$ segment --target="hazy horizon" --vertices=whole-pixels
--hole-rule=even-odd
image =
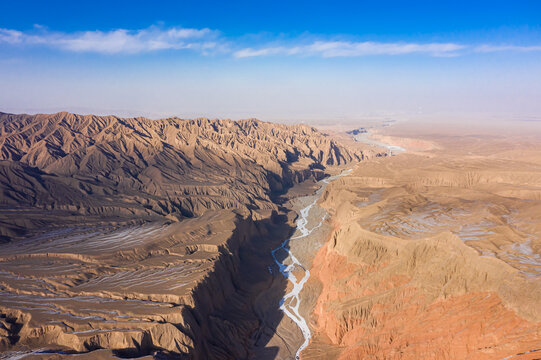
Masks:
[[[129,2],[80,4],[58,1],[46,4],[34,0],[0,4],[0,84],[4,89],[0,94],[0,111],[15,113],[47,113],[63,111],[124,116],[168,117],[251,118],[283,122],[354,121],[368,117],[392,117],[407,118],[437,114],[450,116],[482,114],[483,119],[497,116],[536,117],[541,115],[541,21],[541,5],[534,2],[478,2],[474,5],[463,2],[446,5],[426,2],[404,5],[393,2],[366,4],[340,2],[330,6],[315,2],[289,4],[237,2],[228,5],[210,2],[164,3],[151,7]]]

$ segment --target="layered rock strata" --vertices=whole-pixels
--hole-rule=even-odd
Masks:
[[[321,291],[313,310],[312,324],[316,333],[310,345],[302,354],[301,359],[532,359],[540,357],[541,331],[541,254],[541,225],[536,218],[541,205],[537,195],[541,188],[539,160],[541,153],[533,148],[509,150],[510,145],[501,146],[501,140],[471,139],[455,150],[453,143],[442,141],[439,148],[428,153],[406,154],[363,162],[349,175],[329,185],[321,203],[332,215],[333,232],[327,244],[318,252],[311,272]]]

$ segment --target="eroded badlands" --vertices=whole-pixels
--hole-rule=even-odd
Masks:
[[[50,359],[75,357],[86,359],[133,358],[246,359],[310,359],[541,359],[541,135],[538,130],[525,132],[396,124],[385,127],[372,126],[365,134],[356,123],[350,128],[324,132],[304,125],[288,126],[249,120],[126,119],[61,113],[50,115],[0,115],[0,358]]]
[[[320,204],[330,212],[333,230],[328,242],[318,251],[312,270],[313,278],[321,289],[312,313],[312,325],[315,330],[315,337],[301,359],[536,359],[541,357],[541,261],[541,225],[539,218],[541,207],[541,148],[538,136],[447,135],[437,135],[434,130],[430,135],[417,134],[420,139],[386,138],[413,151],[391,157],[374,159],[360,163],[351,174],[329,185]]]

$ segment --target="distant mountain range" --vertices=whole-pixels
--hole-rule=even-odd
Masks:
[[[361,160],[365,155],[361,151],[349,149],[312,127],[304,125],[288,126],[264,122],[253,119],[236,121],[200,119],[188,120],[176,118],[153,120],[142,118],[121,118],[110,116],[79,115],[63,112],[57,114],[23,115],[0,113],[0,206],[18,209],[23,216],[13,217],[10,209],[7,214],[0,211],[0,234],[4,240],[25,235],[30,231],[84,221],[86,223],[150,219],[162,217],[173,219],[197,216],[209,209],[236,209],[249,210],[275,207],[270,198],[296,182],[311,176],[321,177],[326,166],[341,165]]]

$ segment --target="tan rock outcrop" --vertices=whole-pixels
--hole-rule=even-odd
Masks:
[[[541,225],[534,214],[540,209],[539,199],[534,195],[541,187],[539,180],[541,169],[533,159],[540,159],[541,153],[531,154],[518,162],[499,155],[497,146],[484,139],[472,139],[471,148],[465,140],[455,152],[452,143],[443,142],[428,153],[407,154],[362,162],[350,176],[338,180],[328,186],[320,202],[332,215],[333,233],[326,245],[318,251],[311,270],[314,281],[320,281],[321,292],[313,311],[312,324],[316,332],[311,344],[301,355],[301,359],[503,359],[534,359],[539,357],[541,338],[541,315],[540,252]],[[483,142],[495,151],[485,156],[475,152],[475,148]],[[467,150],[473,151],[467,158],[462,155]]]
[[[7,240],[48,224],[55,226],[52,218],[35,215],[36,209],[46,210],[64,217],[66,222],[80,222],[80,216],[91,222],[109,221],[113,217],[117,221],[135,216],[139,219],[152,219],[164,217],[175,219],[200,215],[210,209],[275,209],[271,196],[309,177],[321,178],[325,167],[358,161],[365,156],[361,151],[350,150],[314,128],[303,125],[288,126],[268,123],[252,119],[239,121],[202,119],[186,120],[175,118],[152,120],[141,118],[124,119],[111,116],[78,115],[67,113],[48,115],[16,115],[0,113],[0,184],[3,195],[0,199],[0,206],[18,208],[19,213],[25,213],[24,219],[17,219],[12,216],[0,216],[3,223],[1,235]]]

